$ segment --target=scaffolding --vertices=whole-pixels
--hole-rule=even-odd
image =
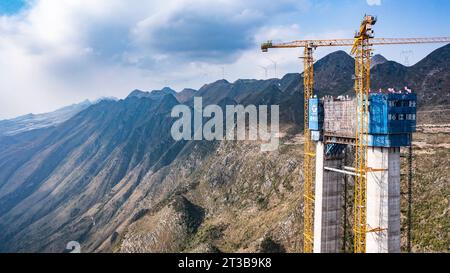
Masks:
[[[334,136],[339,136],[344,137],[353,138],[355,133],[355,107],[356,107],[354,98],[343,97],[341,98],[325,97],[323,103],[324,107],[324,111],[329,114],[325,116],[324,121],[324,126],[323,128],[327,135]]]

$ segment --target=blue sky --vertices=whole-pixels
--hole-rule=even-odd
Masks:
[[[159,89],[167,85],[179,91],[184,87],[199,88],[204,84],[220,79],[224,70],[226,79],[233,81],[239,78],[264,78],[265,74],[261,66],[267,67],[269,77],[279,77],[290,72],[301,72],[301,67],[297,57],[301,55],[301,49],[273,50],[266,54],[260,53],[259,44],[265,40],[286,41],[298,39],[329,38],[351,38],[365,12],[379,17],[375,30],[376,37],[419,37],[450,36],[448,13],[450,9],[450,0],[322,0],[167,0],[163,1],[147,0],[0,0],[0,101],[0,118],[7,118],[31,112],[45,112],[74,102],[106,96],[124,97],[135,88],[146,90]],[[375,52],[393,60],[404,63],[406,58],[413,64],[441,45],[378,46]],[[314,53],[317,59],[337,49],[321,48]],[[277,75],[272,62],[277,61]]]
[[[0,14],[14,14],[16,13],[26,6],[26,1],[24,0],[4,0],[0,1]]]

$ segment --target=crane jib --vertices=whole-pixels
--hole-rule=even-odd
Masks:
[[[353,46],[356,39],[328,39],[326,40],[299,40],[290,42],[282,43],[274,43],[270,41],[266,42],[261,45],[261,50],[266,51],[270,48],[289,48],[306,47],[310,46],[314,47],[333,46]],[[381,45],[404,44],[412,44],[435,43],[450,43],[450,37],[432,37],[428,38],[373,38],[369,40],[372,45]]]

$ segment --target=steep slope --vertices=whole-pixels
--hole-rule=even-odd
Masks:
[[[61,241],[54,243],[52,238],[63,238],[68,235],[81,237],[88,231],[94,220],[82,214],[99,205],[101,200],[108,200],[120,194],[122,200],[117,200],[116,207],[126,200],[128,192],[113,195],[114,190],[125,189],[131,191],[150,169],[166,165],[172,161],[181,149],[184,143],[180,142],[176,143],[170,136],[170,128],[172,121],[170,114],[171,108],[179,102],[171,95],[167,95],[158,100],[132,97],[118,102],[108,101],[101,102],[88,108],[62,124],[38,135],[37,139],[27,149],[26,142],[7,146],[0,156],[0,225],[2,229],[0,236],[0,249],[38,251],[56,251],[64,247]],[[76,231],[72,231],[71,224],[78,225]],[[8,142],[8,138],[1,138],[0,143]]]
[[[339,51],[332,53],[317,61],[314,65],[315,88],[317,92],[318,96],[331,95],[335,96],[344,93],[351,93],[353,89],[353,83],[352,76],[354,73],[354,59],[345,52],[343,51]]]
[[[198,228],[202,222],[204,217],[204,209],[193,204],[182,195],[176,195],[170,202],[170,203],[154,213],[146,215],[130,225],[127,232],[120,245],[120,252],[178,252],[184,249],[187,241],[191,235],[196,233]]]
[[[270,240],[274,245],[283,244],[278,249],[284,249],[288,251],[300,251],[302,246],[301,195],[301,161],[302,146],[292,141],[293,135],[285,136],[285,142],[279,151],[261,153],[259,144],[251,141],[246,142],[223,141],[208,148],[211,152],[201,155],[197,153],[191,160],[197,166],[188,170],[180,165],[178,160],[172,162],[170,178],[165,178],[162,184],[173,183],[173,179],[182,180],[184,187],[174,194],[175,197],[181,195],[191,203],[205,211],[205,216],[194,233],[187,232],[185,219],[178,225],[173,222],[180,222],[180,214],[169,209],[172,197],[143,211],[144,216],[119,233],[115,245],[111,247],[116,251],[137,252],[148,250],[159,252],[178,251],[197,252],[200,248],[204,251],[249,252],[268,251],[265,244]],[[191,147],[195,151],[208,143],[200,142]],[[149,203],[153,196],[144,199],[141,204]],[[171,240],[172,236],[182,239],[176,242]]]
[[[388,61],[378,65],[372,69],[371,76],[371,84],[373,90],[377,90],[380,88],[384,89],[389,88],[394,88],[397,90],[403,90],[406,85],[412,88],[412,83],[408,81],[408,68],[396,62],[392,61]]]
[[[220,80],[210,84],[205,85],[194,95],[199,97],[203,97],[203,102],[205,105],[210,104],[216,104],[225,98],[235,99],[238,103],[249,96],[255,95],[271,86],[280,86],[280,80],[276,79],[263,80],[245,79],[246,80],[241,79],[231,83],[225,80]]]
[[[272,105],[279,104],[282,96],[282,93],[280,89],[275,85],[269,85],[269,86],[262,90],[258,92],[255,92],[251,93],[243,99],[240,102],[245,105],[251,104],[258,105]]]
[[[376,64],[372,67],[371,76],[371,85],[373,90],[392,88],[399,90],[403,90],[406,85],[418,94],[419,107],[432,107],[438,105],[447,105],[450,101],[450,44],[435,50],[418,63],[410,67],[406,67],[393,61],[388,61],[375,55],[374,60]],[[352,78],[354,74],[354,59],[343,51],[337,51],[326,56],[318,61],[314,64],[315,78],[315,90],[318,96],[348,94],[352,95],[354,82]],[[298,90],[303,90],[300,76],[297,74],[288,74],[282,80],[281,90],[293,90],[296,85]]]
[[[449,252],[450,232],[450,166],[448,162],[450,158],[450,123],[445,126],[437,129],[430,125],[419,125],[419,131],[414,136],[413,182],[412,195],[413,200],[412,209],[412,242],[413,252]],[[406,230],[407,225],[406,216],[406,211],[407,205],[406,198],[402,198],[402,230]],[[407,158],[405,150],[405,155],[402,159],[402,173],[407,173]],[[402,176],[402,192],[407,192],[407,185],[406,176]],[[402,245],[406,247],[406,231],[402,237]]]
[[[302,93],[303,91],[303,83],[301,82],[302,76],[298,73],[289,73],[282,77],[279,83],[279,87],[282,91],[290,94],[295,93]]]
[[[182,220],[179,225],[172,223],[180,220],[179,212],[169,212],[168,205],[172,197],[154,206],[152,210],[143,210],[143,216],[135,223],[118,233],[114,251],[137,252],[148,250],[154,252],[180,251],[185,252],[197,252],[199,249],[204,252],[302,252],[302,143],[297,141],[298,135],[290,134],[288,129],[285,133],[280,149],[275,152],[261,153],[257,143],[223,141],[211,147],[214,152],[195,158],[196,167],[187,172],[185,168],[170,165],[173,177],[180,176],[186,186],[174,195],[181,196],[205,210],[205,216],[195,233],[187,232],[186,221]],[[431,138],[425,134],[417,134],[413,137],[421,141],[415,143],[416,156],[415,163],[413,218],[413,240],[414,252],[447,252],[449,218],[449,171],[447,162],[449,155],[448,148],[442,149],[450,146],[450,140],[446,133],[437,133]],[[402,197],[402,248],[405,249],[406,243],[405,199]],[[402,176],[402,191],[406,191],[406,176]],[[178,226],[182,227],[178,232],[173,231]],[[180,240],[171,241],[172,237]],[[350,208],[353,201],[349,200]],[[406,167],[406,161],[401,166]],[[406,172],[403,167],[402,173]]]
[[[201,97],[203,97],[203,101],[204,105],[212,104],[216,104],[220,101],[227,97],[231,98],[230,93],[232,88],[232,84],[226,80],[218,80],[218,81],[208,84],[206,84],[200,88],[196,94],[196,96]]]
[[[393,87],[391,88],[402,89],[406,86],[412,89],[418,95],[419,107],[441,105],[445,105],[450,103],[450,44],[435,50],[418,63],[410,67],[406,67],[400,64],[391,61],[375,66],[372,72],[372,85],[373,89]]]
[[[448,105],[450,102],[450,44],[447,45],[432,52],[425,58],[419,62],[410,69],[410,73],[408,80],[413,89],[418,91],[419,99],[423,105]]]

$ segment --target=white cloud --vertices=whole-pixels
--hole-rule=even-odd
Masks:
[[[260,78],[265,77],[258,65],[274,67],[269,58],[277,62],[278,77],[289,72],[302,70],[296,57],[302,54],[300,50],[280,50],[262,54],[259,48],[259,42],[269,39],[289,40],[300,38],[301,26],[294,24],[283,25],[287,13],[293,18],[312,7],[311,0],[283,0],[275,2],[268,0],[215,0],[174,0],[158,1],[136,0],[33,0],[30,8],[11,16],[0,16],[0,118],[7,118],[31,112],[35,113],[47,111],[87,98],[94,99],[103,96],[123,97],[136,88],[147,90],[156,89],[168,85],[179,90],[185,87],[199,88],[203,84],[222,78],[222,66],[227,79],[232,80],[240,78]],[[269,68],[269,76],[274,76],[274,68]]]
[[[377,6],[381,5],[381,0],[366,0],[368,5],[372,6],[377,5]]]
[[[267,0],[253,0],[243,2],[239,0],[175,0],[157,1],[135,0],[33,0],[30,8],[11,16],[0,16],[0,119],[27,113],[48,111],[61,106],[88,98],[94,99],[101,96],[112,96],[123,97],[134,88],[152,89],[170,85],[176,88],[190,87],[199,88],[203,83],[221,78],[221,67],[225,66],[237,76],[241,72],[245,76],[245,69],[237,65],[248,52],[259,52],[254,33],[276,14],[304,9],[308,0],[303,0],[301,5],[295,0],[282,0],[279,5]]]

